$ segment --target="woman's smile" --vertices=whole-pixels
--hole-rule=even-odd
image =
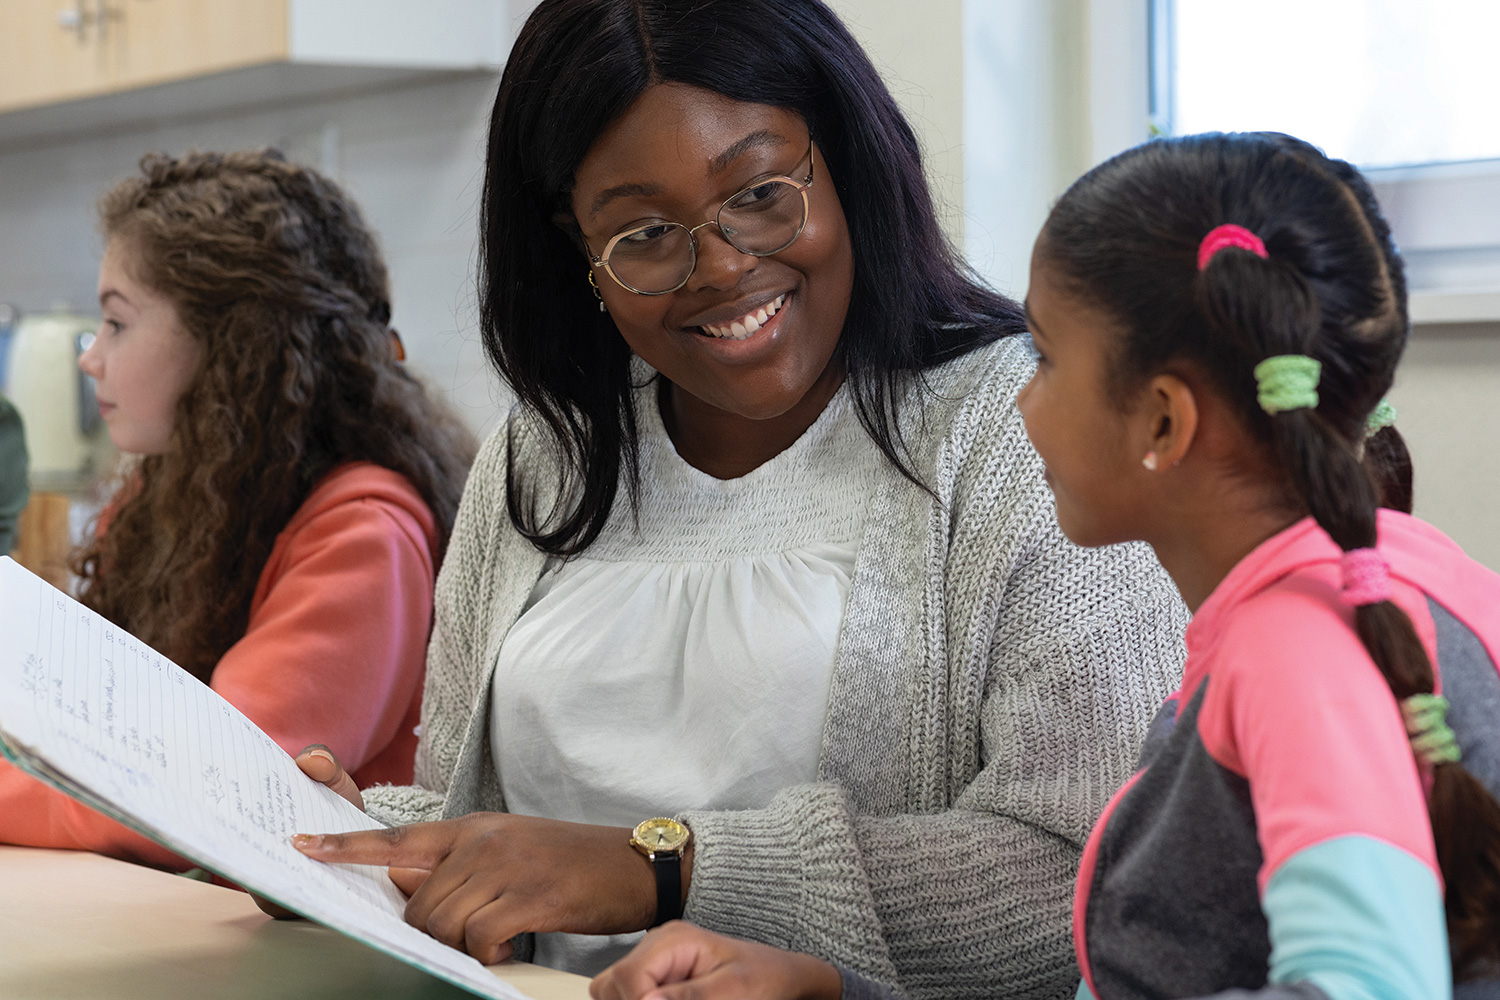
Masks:
[[[714,363],[729,365],[747,365],[763,362],[768,356],[781,349],[788,338],[793,336],[796,323],[796,296],[783,292],[764,305],[737,314],[733,320],[695,324],[685,328],[686,333],[694,342],[693,347],[709,356]]]
[[[782,293],[767,303],[743,314],[739,318],[725,322],[703,321],[697,325],[701,332],[717,339],[727,339],[741,341],[751,336],[767,324],[771,318],[776,316],[786,300],[788,294]]]

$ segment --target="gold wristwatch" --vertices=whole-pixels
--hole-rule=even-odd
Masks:
[[[680,918],[683,910],[681,860],[691,841],[691,830],[675,819],[657,817],[644,821],[636,826],[630,838],[630,845],[649,860],[655,873],[657,888],[657,911],[652,927]]]

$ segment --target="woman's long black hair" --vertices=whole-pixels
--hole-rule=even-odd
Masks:
[[[1155,374],[1186,364],[1210,380],[1283,475],[1283,503],[1290,513],[1310,514],[1343,551],[1376,546],[1378,505],[1410,506],[1410,462],[1394,427],[1366,439],[1366,421],[1390,387],[1409,332],[1403,265],[1368,182],[1353,168],[1290,136],[1262,134],[1192,136],[1146,143],[1090,171],[1063,195],[1044,226],[1037,252],[1068,281],[1078,297],[1118,319],[1122,333],[1111,361],[1114,386],[1121,399]],[[1446,908],[1456,979],[1500,971],[1500,804],[1457,762],[1435,767],[1429,809],[1446,890]],[[1385,601],[1355,609],[1357,633],[1397,699],[1434,691],[1434,670],[1410,619],[1395,603]],[[1270,356],[1308,354],[1322,364],[1317,407],[1267,415],[1258,404],[1253,367]],[[1204,234],[1226,222],[1246,227],[1264,240],[1267,258],[1236,248],[1221,250],[1200,271],[1195,257]]]
[[[858,43],[821,0],[543,0],[523,27],[502,77],[491,121],[481,219],[480,297],[482,334],[489,357],[525,407],[540,418],[564,468],[560,508],[535,503],[539,485],[513,464],[508,470],[507,497],[511,520],[541,551],[576,555],[598,537],[616,499],[622,466],[634,501],[637,439],[628,368],[630,350],[607,314],[598,312],[578,241],[555,220],[569,215],[574,172],[599,135],[651,85],[663,82],[690,84],[736,100],[785,108],[804,118],[831,171],[846,215],[855,263],[852,297],[838,351],[861,422],[883,453],[907,478],[917,478],[905,462],[897,411],[905,386],[925,369],[1025,327],[1017,304],[979,285],[957,260],[937,223],[914,134]]]

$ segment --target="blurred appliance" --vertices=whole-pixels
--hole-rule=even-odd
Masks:
[[[92,380],[78,369],[78,357],[92,342],[97,326],[97,320],[62,309],[51,313],[23,315],[9,336],[8,356],[0,368],[4,373],[2,389],[18,409],[24,422],[33,491],[67,491],[85,485],[93,472],[95,444],[101,422]]]

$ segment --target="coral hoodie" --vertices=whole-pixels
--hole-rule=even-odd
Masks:
[[[291,754],[314,742],[328,745],[362,788],[377,782],[408,784],[412,778],[426,645],[431,622],[438,530],[432,512],[406,478],[374,464],[359,462],[339,466],[317,484],[277,538],[253,595],[246,634],[216,664],[210,686]],[[187,870],[191,863],[0,761],[0,843],[90,851],[176,870]]]

